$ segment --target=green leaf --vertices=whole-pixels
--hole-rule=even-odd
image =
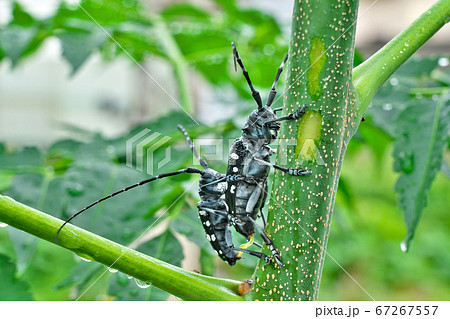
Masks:
[[[34,299],[43,301],[50,300],[68,300],[70,292],[70,287],[56,289],[55,286],[70,273],[75,264],[75,261],[72,253],[59,247],[54,246],[53,244],[42,240],[40,240],[33,256],[32,262],[22,277],[30,284],[30,290],[33,294]]]
[[[22,173],[24,170],[40,168],[43,162],[43,156],[38,148],[34,147],[26,147],[18,151],[14,151],[10,152],[4,149],[0,153],[0,170],[20,170]]]
[[[429,58],[417,58],[413,57],[397,70],[392,76],[380,89],[374,97],[371,104],[367,110],[366,115],[373,118],[373,124],[377,126],[394,138],[397,124],[396,121],[400,112],[408,106],[411,100],[411,90],[422,87],[435,87],[440,84],[431,79],[431,74],[438,66],[439,57]]]
[[[72,268],[72,272],[64,279],[58,283],[55,287],[55,289],[63,289],[69,286],[73,286],[77,287],[77,290],[80,291],[87,288],[89,282],[92,282],[105,271],[103,266],[96,263],[87,262],[78,257],[73,256],[76,260],[74,263],[77,265]]]
[[[12,301],[33,300],[31,295],[29,291],[29,287],[27,283],[23,280],[19,279],[15,276],[16,271],[14,263],[5,255],[0,255],[0,283],[1,281],[0,290],[0,301]]]
[[[16,200],[31,206],[37,207],[37,203],[40,196],[43,182],[43,176],[36,174],[19,174],[13,179],[12,186],[6,193],[6,195],[11,197]],[[16,252],[17,260],[17,273],[21,276],[28,266],[30,262],[36,246],[39,240],[33,236],[11,227],[8,227],[7,230]]]
[[[213,276],[214,274],[214,257],[209,253],[202,249],[201,249],[200,253],[200,257],[201,273],[208,276]]]
[[[364,55],[360,50],[356,49],[354,51],[354,56],[353,67],[355,67],[364,62],[365,58],[364,59]]]
[[[431,77],[436,81],[442,83],[443,85],[450,86],[450,68],[445,68],[447,69],[442,68],[444,69],[436,69],[431,73]]]
[[[97,0],[86,0],[78,3],[70,2],[68,3],[62,2],[55,16],[55,23],[56,27],[64,27],[72,23],[76,20],[80,23],[88,21],[87,22],[91,23],[93,19],[103,27],[108,26],[116,25],[122,22],[128,22],[132,21],[147,24],[149,23],[144,15],[145,11],[144,8],[140,2],[136,0],[111,0],[107,1]]]
[[[191,241],[201,248],[205,252],[211,255],[216,255],[213,250],[210,244],[206,239],[206,236],[204,230],[198,217],[197,209],[190,209],[184,211],[177,215],[177,217],[172,220],[170,224],[170,229],[179,234],[184,235]]]
[[[156,287],[154,287],[122,273],[116,273],[111,275],[110,276],[108,294],[112,296],[119,301],[144,301],[148,300],[157,301],[162,301],[166,300],[170,294]]]
[[[113,296],[118,300],[165,300],[168,298],[169,294],[157,288],[133,278],[128,277],[122,273],[118,273],[111,276],[108,293]],[[168,229],[164,233],[139,246],[137,250],[138,250],[148,255],[167,262],[173,265],[180,266],[183,255],[182,247],[178,241]]]
[[[36,28],[30,27],[24,27],[16,25],[10,25],[5,27],[0,30],[0,51],[11,60],[12,66],[16,66],[18,61],[27,48],[33,40],[36,35],[38,31]]]
[[[146,220],[149,202],[148,187],[143,186],[139,189],[134,189],[103,202],[80,215],[73,223],[88,230],[114,241],[127,244],[149,226],[151,220]],[[66,191],[73,197],[67,204],[67,213],[63,218],[67,218],[88,205],[107,195],[143,180],[146,176],[136,170],[106,162],[87,162],[83,164],[74,165],[66,172]]]
[[[67,32],[57,35],[61,42],[62,48],[62,54],[65,59],[69,62],[72,68],[72,75],[74,74],[93,52],[105,42],[108,37],[107,34],[100,29],[97,29],[92,32],[86,32],[82,31],[76,32]]]
[[[395,159],[394,168],[400,175],[395,187],[398,197],[399,204],[403,211],[408,230],[407,235],[402,244],[402,250],[408,249],[415,232],[423,210],[426,205],[427,194],[437,173],[440,169],[444,150],[447,144],[450,129],[448,119],[450,108],[450,92],[440,97],[438,101],[423,98],[412,101],[410,106],[399,113],[397,131],[393,154]]]
[[[4,255],[10,258],[11,258],[12,261],[16,261],[16,255],[13,244],[7,231],[8,226],[4,227],[0,227],[0,255]]]
[[[161,260],[176,266],[181,266],[181,262],[184,258],[182,246],[170,230],[165,230],[162,234],[143,244],[138,246],[137,250],[143,253]]]
[[[161,13],[162,17],[167,21],[174,20],[180,20],[178,19],[187,20],[195,20],[193,21],[200,20],[209,21],[211,16],[208,12],[199,7],[186,3],[177,3],[165,8]]]
[[[28,27],[33,25],[35,23],[35,19],[28,13],[24,10],[22,6],[17,2],[14,2],[13,6],[12,17],[13,18],[10,24],[14,24]]]
[[[11,227],[8,227],[7,231],[12,242],[16,253],[17,259],[16,265],[17,271],[18,276],[21,276],[25,271],[31,262],[32,256],[39,241],[39,239],[33,236]]]

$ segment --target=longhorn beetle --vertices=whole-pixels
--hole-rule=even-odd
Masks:
[[[279,122],[287,120],[295,120],[301,117],[305,112],[306,106],[300,107],[296,112],[283,117],[277,118],[275,112],[281,109],[272,110],[271,106],[276,95],[276,85],[289,55],[287,55],[279,67],[265,106],[263,106],[260,94],[255,90],[248,74],[233,42],[232,41],[235,69],[237,61],[249,86],[253,97],[257,104],[257,109],[250,114],[242,130],[242,136],[234,141],[230,150],[227,171],[227,176],[237,175],[246,177],[242,179],[227,179],[226,201],[229,207],[229,213],[239,221],[234,225],[238,232],[247,238],[248,242],[239,248],[245,249],[253,244],[255,228],[271,251],[278,265],[282,266],[280,256],[271,241],[260,227],[256,224],[255,219],[260,211],[265,228],[266,224],[262,210],[267,196],[267,180],[270,168],[277,169],[294,176],[308,175],[312,172],[302,168],[292,169],[270,163],[270,157],[274,152],[268,145],[276,140],[280,127]]]
[[[254,240],[254,234],[256,229],[270,250],[277,264],[283,266],[280,256],[270,239],[255,220],[260,212],[265,229],[266,224],[262,210],[267,196],[267,180],[270,168],[277,169],[294,176],[308,175],[312,172],[302,168],[292,169],[270,163],[270,157],[274,152],[268,145],[277,139],[281,121],[299,119],[305,112],[306,106],[300,107],[296,112],[283,117],[277,118],[275,113],[281,109],[272,110],[271,105],[276,95],[276,85],[289,55],[287,55],[279,67],[265,106],[263,106],[260,94],[255,90],[248,74],[238,54],[234,42],[232,42],[235,70],[238,63],[249,86],[258,108],[250,114],[242,131],[241,137],[235,140],[230,149],[227,172],[223,174],[209,168],[205,160],[201,158],[185,129],[181,125],[177,126],[183,133],[194,155],[204,170],[190,167],[176,171],[160,174],[125,188],[100,199],[81,210],[68,219],[59,229],[56,235],[56,242],[63,227],[74,218],[93,206],[103,201],[134,188],[159,179],[185,173],[200,174],[199,187],[199,195],[202,201],[197,204],[199,217],[201,221],[208,240],[221,259],[227,262],[231,267],[245,253],[264,259],[268,264],[270,259],[266,254],[246,249],[253,244],[260,246]],[[230,226],[247,238],[247,242],[238,248],[233,245]]]
[[[236,219],[227,213],[225,199],[225,193],[227,176],[209,168],[205,160],[201,158],[187,132],[181,125],[177,125],[183,133],[191,149],[203,168],[203,170],[190,167],[176,171],[161,174],[127,187],[100,199],[81,210],[68,219],[59,229],[56,236],[56,242],[63,227],[74,218],[85,211],[101,202],[134,188],[162,178],[168,177],[185,173],[200,174],[199,185],[199,195],[202,201],[197,204],[198,210],[198,215],[201,221],[207,237],[213,248],[222,260],[226,261],[229,265],[233,266],[240,257],[243,252],[263,259],[268,263],[270,258],[263,253],[249,250],[242,248],[235,248],[232,239],[230,225],[235,225]],[[231,179],[239,178],[232,175]]]

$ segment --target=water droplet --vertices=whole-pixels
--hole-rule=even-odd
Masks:
[[[368,107],[368,108],[372,108],[373,107],[373,103],[371,101]]]
[[[408,247],[406,238],[400,243],[400,247],[403,252],[407,252],[408,251]]]
[[[398,79],[393,77],[393,78],[390,79],[390,84],[394,86],[396,86],[398,83]]]
[[[123,230],[121,235],[123,240],[127,241],[132,240],[132,237],[135,236],[135,232],[130,228],[129,227],[125,227]]]
[[[442,67],[446,67],[450,65],[450,61],[449,58],[446,57],[442,57],[438,59],[438,65]]]
[[[86,262],[90,262],[94,259],[90,256],[85,254],[80,254],[82,253],[78,254],[78,257],[82,260]]]
[[[394,165],[397,167],[395,167],[397,171],[401,170],[405,173],[409,173],[413,171],[414,169],[414,155],[408,152],[400,152],[398,156],[398,165],[400,166]]]
[[[116,273],[119,271],[116,269],[112,268],[108,268],[108,271],[111,273]]]
[[[8,224],[4,223],[0,223],[0,228],[4,228],[8,226]]]
[[[388,103],[387,103],[383,105],[383,109],[388,111],[392,110],[392,106],[393,108],[392,104]]]
[[[152,285],[145,282],[139,280],[135,278],[134,281],[135,279],[136,284],[138,287],[143,289],[147,288],[151,286]]]
[[[129,275],[127,275],[127,279],[132,279],[133,277]]]
[[[407,47],[409,46],[409,43],[407,42],[405,42],[404,46]]]
[[[67,189],[70,195],[74,196],[78,196],[82,194],[84,192],[84,188],[82,184],[78,183],[71,183],[68,187]]]

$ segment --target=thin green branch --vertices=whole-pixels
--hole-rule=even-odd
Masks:
[[[353,82],[358,94],[358,114],[360,118],[363,116],[373,96],[388,78],[415,52],[444,25],[450,21],[450,0],[439,0],[416,20],[406,29],[387,44],[381,49],[362,64],[355,68],[353,72]]]
[[[188,63],[182,53],[177,43],[169,31],[165,22],[160,15],[152,14],[151,16],[151,20],[157,31],[159,38],[167,56],[174,69],[175,78],[179,92],[182,107],[190,114],[194,113],[193,99],[189,83],[189,68]]]
[[[70,250],[83,257],[91,259],[120,271],[143,281],[151,283],[155,286],[168,292],[184,300],[244,300],[237,294],[239,282],[235,281],[215,278],[187,271],[110,241],[72,225],[68,224],[59,236],[58,245]],[[0,195],[0,221],[40,238],[54,243],[56,232],[62,224],[61,220],[19,203],[8,197]]]

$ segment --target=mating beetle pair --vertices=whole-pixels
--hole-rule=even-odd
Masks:
[[[283,266],[280,256],[270,239],[255,221],[260,213],[265,228],[266,224],[262,210],[267,197],[267,179],[271,167],[282,171],[290,175],[297,176],[308,175],[312,172],[302,168],[288,168],[270,163],[270,157],[274,152],[268,145],[276,140],[280,127],[279,122],[299,119],[305,112],[306,106],[300,107],[296,112],[283,117],[276,118],[276,112],[282,109],[270,109],[276,95],[275,88],[288,56],[283,61],[278,69],[275,79],[264,107],[259,92],[255,90],[252,83],[233,42],[232,43],[235,68],[237,63],[240,67],[258,107],[249,116],[243,128],[241,137],[235,140],[230,149],[227,172],[223,174],[209,168],[205,160],[200,157],[185,129],[178,126],[185,136],[192,151],[202,166],[203,170],[191,167],[167,173],[163,173],[125,188],[98,200],[77,213],[67,220],[58,231],[56,239],[64,226],[75,217],[98,203],[131,189],[159,179],[185,173],[200,174],[199,187],[199,194],[201,201],[197,204],[199,217],[201,221],[208,240],[221,259],[233,266],[236,262],[245,253],[264,259],[268,264],[271,258],[263,253],[247,249],[253,244],[262,247],[254,241],[255,230],[259,233],[265,243],[271,251],[274,260],[279,266]],[[234,246],[231,233],[231,225],[239,233],[247,238],[247,242],[238,248]]]

